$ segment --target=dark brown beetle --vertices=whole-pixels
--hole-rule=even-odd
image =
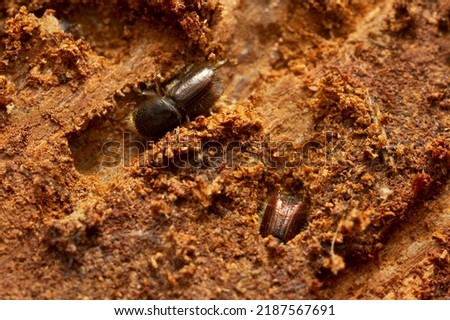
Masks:
[[[159,137],[183,123],[200,115],[209,115],[210,109],[224,91],[222,85],[216,74],[217,68],[209,65],[202,64],[191,67],[182,77],[164,96],[156,95],[141,103],[131,116],[132,123],[137,131],[141,134],[148,137]]]
[[[264,211],[264,213],[260,227],[260,234],[264,237],[272,235],[283,242],[287,242],[296,236],[306,225],[307,213],[307,202],[297,196],[289,195],[283,192],[277,192],[271,196]]]

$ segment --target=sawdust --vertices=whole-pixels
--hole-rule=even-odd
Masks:
[[[449,297],[449,248],[450,90],[449,4],[445,1],[326,1],[246,2],[186,1],[104,1],[94,7],[79,1],[10,1],[0,4],[1,57],[0,72],[0,249],[1,299],[41,298],[211,299],[396,298],[440,299]],[[209,117],[199,117],[151,143],[129,131],[128,116],[142,97],[138,92],[156,90],[167,85],[187,64],[227,59],[218,72],[226,90]],[[297,236],[284,245],[271,236],[264,238],[258,233],[263,210],[272,192],[279,189],[288,194],[300,194],[308,202],[305,225]]]

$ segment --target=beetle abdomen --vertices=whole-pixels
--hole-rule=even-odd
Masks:
[[[288,195],[282,192],[278,192],[270,198],[264,213],[260,227],[260,234],[264,237],[272,235],[284,242],[288,241],[295,237],[302,229],[306,225],[307,211],[307,206],[304,200],[292,195]]]
[[[181,109],[183,109],[188,117],[193,118],[199,115],[206,115],[212,106],[224,91],[220,81],[215,74],[215,69],[212,67],[194,67],[168,92],[167,96],[174,100]]]

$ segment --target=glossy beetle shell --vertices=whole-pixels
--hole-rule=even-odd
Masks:
[[[174,106],[174,102],[167,98],[156,97],[145,101],[135,111],[132,116],[134,125],[137,131],[142,134],[148,136],[159,136],[161,132],[165,132],[173,129],[182,123],[182,116]]]
[[[307,206],[304,200],[296,196],[286,194],[282,192],[279,192],[271,196],[266,206],[260,227],[260,234],[264,237],[272,235],[283,242],[287,242],[293,238],[303,229],[306,224],[307,212]]]
[[[181,77],[181,78],[163,97],[159,96],[155,96],[150,99],[145,101],[138,106],[137,110],[132,113],[132,122],[137,131],[144,136],[153,137],[159,137],[183,123],[200,115],[209,115],[210,109],[223,92],[223,87],[215,72],[217,69],[211,66],[199,65],[193,67]]]

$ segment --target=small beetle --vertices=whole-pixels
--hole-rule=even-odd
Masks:
[[[207,65],[202,64],[194,66],[187,71],[183,76],[164,96],[156,95],[149,99],[141,103],[131,116],[132,123],[137,131],[144,136],[151,137],[159,137],[183,123],[200,115],[209,115],[210,109],[224,91],[223,87],[215,72],[217,68]]]
[[[260,234],[265,237],[271,234],[280,240],[285,243],[293,238],[303,229],[306,224],[307,212],[307,206],[306,202],[300,199],[295,196],[286,194],[282,192],[278,192],[271,196],[264,211],[264,213],[260,227]]]

